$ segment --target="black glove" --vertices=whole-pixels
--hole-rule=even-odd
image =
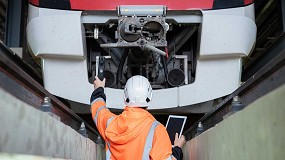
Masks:
[[[181,148],[177,146],[174,146],[176,147],[172,148],[172,155],[178,160],[182,160],[183,158],[183,153]]]

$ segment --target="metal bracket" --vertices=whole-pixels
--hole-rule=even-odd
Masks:
[[[165,16],[166,14],[166,6],[158,5],[122,5],[117,8],[118,14],[120,16]]]

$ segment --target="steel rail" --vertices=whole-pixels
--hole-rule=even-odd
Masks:
[[[61,101],[56,97],[50,93],[40,84],[21,68],[24,64],[18,60],[14,61],[19,57],[8,48],[4,44],[0,43],[0,87],[21,100],[30,105],[38,109],[43,101],[44,97],[46,96],[50,97],[53,108],[53,113],[60,117],[61,122],[62,122],[74,129],[79,130],[81,123],[85,121],[76,114]],[[89,138],[95,141],[99,134],[93,127],[86,123],[85,124],[86,128]],[[19,62],[20,66],[16,63]]]

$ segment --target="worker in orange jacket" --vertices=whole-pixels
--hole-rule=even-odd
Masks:
[[[157,121],[146,109],[152,97],[152,89],[148,80],[142,76],[132,76],[127,82],[124,91],[124,98],[126,106],[124,110],[120,115],[116,115],[109,111],[106,105],[106,95],[104,94],[105,80],[101,81],[98,77],[95,77],[94,86],[95,89],[91,96],[91,107],[92,117],[100,133],[106,144],[106,159],[131,160],[137,159],[148,160],[178,159],[182,159],[183,155],[181,148],[185,143],[185,137],[178,138],[178,134],[176,134],[174,145],[176,147],[172,148],[172,147],[168,134],[164,126]]]

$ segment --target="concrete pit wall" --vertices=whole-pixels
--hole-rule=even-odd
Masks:
[[[96,155],[101,155],[102,148],[89,139],[82,136],[73,129],[45,113],[42,112],[28,105],[14,97],[0,88],[0,109],[1,107],[0,116],[0,152],[34,155],[40,155],[40,156],[57,158],[83,160],[89,160],[102,159]]]
[[[191,160],[285,160],[285,101],[285,85],[282,86],[251,104],[243,110],[234,114],[212,128],[206,131],[197,137],[187,142],[184,148],[184,159]]]

